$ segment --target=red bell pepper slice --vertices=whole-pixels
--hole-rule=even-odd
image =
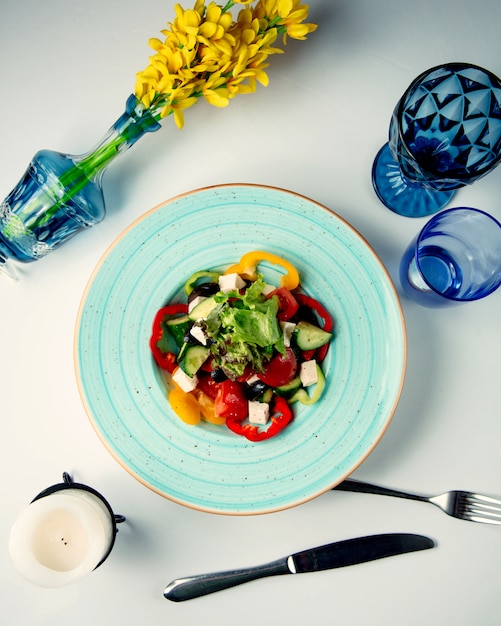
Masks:
[[[271,407],[272,415],[267,429],[262,429],[258,426],[249,423],[235,417],[229,417],[226,421],[226,426],[236,434],[243,436],[253,442],[259,442],[275,436],[284,428],[289,424],[293,417],[292,411],[286,399],[279,396],[274,396]]]
[[[315,312],[319,316],[323,322],[322,328],[327,332],[332,332],[333,328],[333,322],[332,318],[326,309],[315,299],[305,294],[297,293],[296,292],[295,297],[300,304],[309,308]],[[322,362],[327,354],[329,343],[327,343],[316,350],[316,358],[317,362]]]
[[[188,311],[188,304],[176,303],[161,308],[157,312],[153,322],[149,345],[154,358],[159,367],[166,370],[171,374],[176,366],[176,355],[171,352],[164,352],[158,347],[158,343],[162,338],[164,331],[162,324],[165,317],[172,317],[179,314],[186,314]]]

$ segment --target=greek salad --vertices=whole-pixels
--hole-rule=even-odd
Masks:
[[[321,397],[325,383],[322,364],[333,337],[333,319],[320,302],[300,291],[299,276],[295,267],[285,259],[266,251],[253,251],[244,255],[238,263],[221,272],[202,270],[191,275],[183,287],[187,302],[172,302],[158,310],[154,318],[149,347],[157,364],[164,372],[168,383],[168,401],[178,417],[188,424],[195,425],[202,420],[223,426],[253,442],[266,440],[282,431],[294,418],[293,404],[314,404]],[[268,284],[258,269],[262,261],[280,266],[282,272],[279,286]]]

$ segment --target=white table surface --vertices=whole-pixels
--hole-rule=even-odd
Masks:
[[[95,265],[121,231],[150,208],[180,193],[216,183],[247,182],[283,187],[318,200],[350,222],[372,245],[394,278],[403,249],[425,221],[400,217],[381,206],[369,182],[373,156],[385,140],[392,108],[410,81],[424,69],[443,62],[466,60],[501,74],[499,39],[501,4],[496,0],[311,0],[311,19],[321,25],[308,42],[290,42],[286,54],[271,58],[270,85],[249,96],[240,96],[222,111],[202,102],[186,113],[186,126],[180,133],[170,119],[109,168],[104,180],[109,213],[103,222],[36,263],[22,267],[20,283],[0,281],[1,411],[0,457],[2,500],[0,524],[0,618],[3,624],[62,625],[114,624],[247,625],[282,623],[402,625],[444,624],[493,626],[499,624],[501,527],[457,521],[429,505],[376,496],[330,492],[297,508],[263,516],[229,517],[190,510],[161,497],[134,480],[109,454],[96,435],[81,404],[73,367],[73,333],[81,296]],[[77,154],[92,148],[120,114],[150,53],[146,42],[174,17],[173,0],[144,0],[140,3],[115,0],[3,0],[0,7],[0,194],[3,198],[19,180],[32,155],[43,147]],[[501,497],[501,414],[499,402],[500,290],[483,301],[441,310],[424,308],[402,298],[408,333],[408,368],[401,400],[385,437],[353,476],[390,486],[431,494],[462,487]],[[10,529],[22,509],[39,491],[60,480],[63,471],[102,492],[116,511],[125,515],[113,552],[103,566],[77,584],[59,589],[38,588],[24,581],[12,567],[7,548]],[[261,563],[307,547],[360,535],[394,531],[428,534],[438,543],[434,550],[323,573],[263,580],[185,603],[173,604],[162,597],[164,585],[179,576]],[[500,217],[501,167],[473,186],[459,191],[451,206],[474,206]]]

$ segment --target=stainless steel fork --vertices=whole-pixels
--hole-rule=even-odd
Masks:
[[[356,480],[348,479],[333,488],[336,490],[384,495],[432,503],[447,514],[456,518],[470,521],[501,525],[501,500],[467,491],[450,491],[436,496],[430,497],[387,488]]]

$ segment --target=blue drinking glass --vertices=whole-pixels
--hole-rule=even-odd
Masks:
[[[501,224],[492,216],[481,210],[465,207],[459,207],[445,210],[432,217],[407,249],[403,256],[400,268],[400,278],[404,293],[423,305],[432,306],[448,303],[478,300],[494,292],[501,285]]]
[[[372,170],[372,182],[377,195],[386,207],[401,215],[412,217],[421,217],[431,215],[446,206],[458,188],[471,184],[494,169],[501,161],[501,80],[490,72],[475,65],[464,63],[449,63],[425,71],[413,81],[395,107],[390,124],[389,140],[377,154]]]

